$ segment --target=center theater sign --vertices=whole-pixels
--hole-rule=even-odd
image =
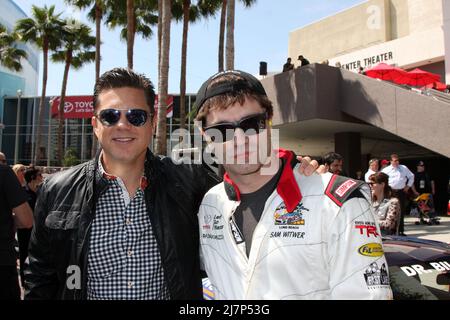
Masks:
[[[368,57],[367,57],[347,63],[341,63],[341,67],[345,69],[353,71],[354,70],[358,70],[361,66],[365,69],[376,65],[381,62],[388,63],[388,64],[393,63],[393,53],[394,52],[391,51],[387,52],[372,56]]]

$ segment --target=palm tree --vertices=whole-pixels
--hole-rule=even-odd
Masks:
[[[74,6],[82,10],[91,7],[88,17],[91,21],[95,22],[96,28],[96,33],[95,37],[96,41],[95,46],[95,81],[100,77],[101,51],[101,25],[106,5],[107,7],[107,0],[65,0],[66,3]]]
[[[45,7],[41,8],[34,5],[32,7],[32,18],[26,18],[18,20],[16,26],[15,30],[21,37],[23,41],[28,41],[37,45],[43,52],[43,66],[42,89],[39,107],[38,125],[36,132],[34,159],[33,160],[35,164],[39,163],[40,152],[39,151],[41,139],[41,129],[43,121],[44,112],[44,106],[46,94],[47,79],[48,73],[48,56],[49,50],[54,50],[60,45],[59,31],[61,30],[62,22],[59,18],[61,14],[55,14],[55,6]]]
[[[226,70],[230,70],[234,69],[234,36],[235,14],[235,0],[228,0],[227,7],[227,22],[226,26],[227,30],[226,37]]]
[[[206,17],[213,16],[217,10],[219,1],[201,0],[197,1],[197,4],[192,4],[190,0],[178,0],[173,5],[172,11],[176,20],[180,20],[182,17],[183,23],[182,50],[181,59],[180,93],[180,128],[185,128],[186,118],[186,113],[185,108],[186,102],[186,82],[187,60],[187,47],[189,27],[189,22],[196,22],[201,17]]]
[[[164,155],[166,154],[167,141],[166,124],[166,112],[167,106],[168,84],[169,61],[170,49],[170,27],[172,16],[172,0],[161,0],[161,7],[158,8],[160,14],[162,18],[161,43],[161,55],[158,86],[158,102],[157,123],[155,143],[155,154]]]
[[[158,21],[158,18],[156,14],[157,6],[157,0],[129,0],[125,1],[121,0],[108,0],[108,5],[106,11],[106,17],[105,22],[109,28],[113,29],[119,26],[122,26],[121,35],[121,39],[125,40],[127,44],[127,62],[128,68],[133,69],[134,43],[135,35],[138,34],[145,39],[149,39],[153,34],[152,27],[156,25]]]
[[[27,55],[25,51],[16,47],[16,43],[19,39],[18,34],[13,32],[9,34],[4,26],[0,24],[0,64],[5,67],[14,71],[18,72],[22,70],[21,59],[26,59]]]
[[[227,37],[227,44],[226,53],[227,69],[234,69],[234,28],[235,6],[235,0],[218,0],[222,3],[221,18],[220,23],[219,44],[218,63],[218,67],[219,71],[224,71],[224,50],[225,28],[226,23]],[[251,7],[257,0],[240,0],[246,8]]]
[[[222,3],[221,15],[220,22],[219,43],[218,58],[218,70],[219,72],[224,71],[224,44],[225,28],[227,9],[227,0],[223,0]]]
[[[96,28],[96,32],[95,57],[95,81],[97,81],[100,76],[101,52],[101,24],[106,6],[107,6],[107,0],[65,0],[66,3],[74,5],[80,9],[84,9],[91,6],[90,14],[89,12],[88,16],[91,21],[95,21]],[[97,140],[95,134],[93,134],[92,141],[91,156],[94,157],[96,153],[97,149]]]
[[[127,15],[127,57],[128,67],[129,69],[133,69],[133,50],[134,46],[135,30],[135,15],[134,0],[126,0],[127,10],[126,9]]]
[[[52,61],[65,63],[65,66],[61,91],[59,109],[58,146],[58,160],[59,164],[62,164],[63,158],[63,143],[64,121],[64,112],[65,98],[69,71],[70,67],[77,69],[81,68],[85,63],[89,63],[95,60],[95,51],[92,51],[95,45],[96,41],[95,37],[91,36],[91,29],[86,25],[79,22],[68,20],[63,27],[63,32],[61,33],[62,47],[51,56]]]

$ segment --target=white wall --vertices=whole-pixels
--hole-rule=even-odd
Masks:
[[[417,32],[409,36],[398,39],[353,52],[352,53],[329,59],[331,67],[338,62],[343,66],[356,61],[360,61],[361,66],[365,68],[373,66],[380,62],[384,62],[388,64],[395,64],[403,68],[411,68],[438,62],[444,60],[445,54],[445,50],[443,38],[444,34],[441,27],[419,32]],[[382,54],[392,52],[392,56],[388,55],[387,58],[391,58],[384,61],[378,61],[373,65],[367,64],[364,59],[370,57],[376,57]],[[357,71],[354,64],[352,64],[348,70]],[[387,57],[383,54],[382,58]]]

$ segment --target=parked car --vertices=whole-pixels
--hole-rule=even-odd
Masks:
[[[450,245],[442,242],[415,238],[411,237],[390,236],[383,239],[383,245],[389,268],[391,286],[396,300],[450,300]]]

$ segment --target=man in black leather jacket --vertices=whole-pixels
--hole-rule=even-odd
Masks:
[[[201,299],[202,295],[198,245],[199,241],[197,216],[198,208],[204,194],[220,180],[201,166],[177,165],[169,158],[156,157],[147,149],[152,135],[152,126],[154,94],[150,80],[129,70],[117,68],[107,72],[97,81],[94,94],[94,116],[91,121],[102,149],[93,160],[52,176],[45,181],[39,191],[35,211],[35,223],[30,242],[28,267],[25,272],[26,299]],[[141,211],[141,220],[150,228],[133,229]],[[149,256],[149,250],[153,250],[153,256]],[[149,249],[148,242],[155,244]]]

